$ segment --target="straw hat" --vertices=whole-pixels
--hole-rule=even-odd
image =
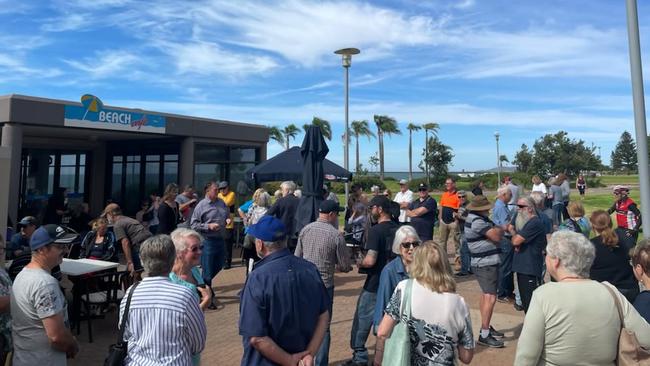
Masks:
[[[467,207],[468,211],[485,211],[491,209],[493,206],[485,196],[481,195],[476,195],[478,196],[474,196]]]

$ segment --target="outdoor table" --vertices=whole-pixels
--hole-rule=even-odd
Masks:
[[[84,280],[81,276],[93,273],[117,268],[119,263],[105,261],[92,259],[74,259],[64,258],[62,263],[60,265],[61,272],[69,276],[70,281],[73,283],[72,292],[73,299],[72,308],[69,313],[71,323],[77,325],[81,309],[81,299],[83,287],[80,282]]]

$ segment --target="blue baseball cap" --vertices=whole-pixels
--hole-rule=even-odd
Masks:
[[[278,219],[272,216],[264,216],[257,222],[259,223],[249,226],[248,233],[254,237],[263,241],[272,242],[277,241],[283,239],[286,235],[286,229],[284,224]]]
[[[69,244],[72,240],[76,238],[75,234],[68,233],[63,227],[53,224],[49,224],[40,227],[34,231],[30,240],[30,247],[32,251],[34,251],[47,245],[54,243]]]

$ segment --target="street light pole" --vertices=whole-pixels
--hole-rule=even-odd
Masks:
[[[501,177],[500,179],[501,173],[501,164],[499,148],[499,139],[500,135],[498,131],[494,133],[494,135],[496,139],[497,159],[497,175],[498,179],[497,183],[497,187],[498,189],[501,183]]]
[[[630,63],[632,87],[633,87],[633,100],[637,149],[641,203],[641,217],[646,219],[650,217],[650,175],[648,153],[647,134],[645,108],[642,67],[640,48],[639,30],[637,8],[637,4],[636,0],[627,0],[626,4]],[[644,238],[650,238],[650,230],[644,230],[643,233]]]
[[[345,81],[344,85],[345,103],[345,121],[344,144],[344,166],[345,170],[349,171],[349,69],[351,65],[351,61],[352,55],[360,54],[360,50],[356,48],[345,48],[335,51],[335,54],[338,54],[342,56],[342,65],[345,70]],[[345,181],[345,201],[346,207],[348,206],[349,192],[349,182]]]

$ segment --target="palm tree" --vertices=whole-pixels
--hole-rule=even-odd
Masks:
[[[270,139],[275,141],[282,146],[285,144],[284,137],[281,130],[276,126],[268,126],[270,130],[269,135]]]
[[[397,122],[394,118],[382,115],[374,115],[374,121],[377,127],[377,133],[379,144],[379,157],[380,175],[380,179],[383,180],[384,178],[384,151],[383,138],[384,134],[390,135],[393,134],[401,134],[401,131],[399,130]]]
[[[298,134],[300,130],[297,126],[293,124],[290,124],[280,131],[281,132],[283,136],[285,144],[285,150],[288,150],[290,147],[290,141],[291,139],[295,139]]]
[[[332,136],[331,131],[331,126],[329,122],[328,121],[315,116],[314,116],[312,121],[311,124],[307,124],[303,125],[303,128],[305,132],[306,132],[310,125],[311,126],[315,126],[320,127],[323,137],[327,139],[327,140],[331,140]]]
[[[365,120],[360,121],[353,121],[351,124],[351,133],[348,133],[355,137],[356,145],[356,164],[355,173],[359,174],[360,168],[359,143],[359,136],[366,136],[369,141],[371,137],[375,137],[375,134],[370,130],[368,122]]]
[[[412,169],[412,135],[413,131],[417,131],[421,129],[422,127],[418,125],[412,124],[414,123],[410,123],[406,126],[409,132],[409,181],[413,180]]]
[[[430,178],[428,162],[428,131],[432,131],[433,135],[437,137],[437,131],[439,130],[440,126],[438,123],[434,122],[429,122],[431,123],[427,123],[422,126],[425,131],[425,160],[424,158],[425,165],[425,172],[427,180],[427,185],[430,185]]]

